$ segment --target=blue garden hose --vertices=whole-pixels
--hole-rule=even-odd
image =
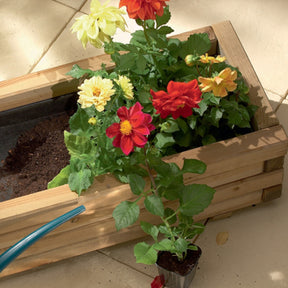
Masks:
[[[0,255],[0,272],[11,262],[25,250],[33,244],[38,240],[62,224],[66,222],[77,215],[85,211],[85,207],[82,205],[68,212],[46,224],[41,227],[22,239],[3,253],[3,254]]]

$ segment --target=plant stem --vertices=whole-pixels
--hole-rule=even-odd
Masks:
[[[158,190],[157,188],[154,177],[153,177],[151,169],[149,164],[147,160],[147,154],[146,147],[144,147],[143,150],[144,150],[145,160],[145,164],[147,168],[148,173],[153,189],[154,193],[155,191],[156,196],[160,197],[159,196]]]
[[[165,79],[165,75],[164,72],[158,62],[154,54],[151,54],[153,61],[161,77],[161,79]],[[146,22],[145,20],[143,23],[143,29],[144,35],[148,45],[152,48],[153,48],[153,46],[149,37],[147,33]]]

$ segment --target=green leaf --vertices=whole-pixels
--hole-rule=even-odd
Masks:
[[[212,104],[219,105],[220,102],[222,98],[221,97],[217,97],[212,93],[204,93],[204,96],[203,97],[206,103],[208,104]]]
[[[222,117],[223,116],[223,112],[217,107],[213,107],[211,110],[210,116],[212,121],[212,124],[217,127],[219,127],[219,121]]]
[[[170,174],[171,168],[169,164],[165,162],[160,158],[155,156],[151,153],[149,154],[148,155],[148,160],[151,167],[152,168],[159,174],[163,176],[166,176]]]
[[[182,253],[186,252],[186,251],[188,248],[189,243],[184,239],[180,238],[178,238],[175,242],[174,244],[175,248],[175,249],[177,252],[178,253]]]
[[[181,129],[183,132],[183,133],[187,133],[189,130],[189,128],[186,122],[186,121],[179,117],[178,119],[177,117],[177,121],[176,119],[178,125]]]
[[[94,72],[92,70],[88,69],[82,69],[76,64],[74,64],[72,68],[67,74],[68,75],[72,76],[74,78],[79,79],[86,74],[88,75],[86,76],[92,77]]]
[[[160,197],[159,197],[155,195],[149,195],[151,196],[147,196],[144,202],[144,204],[147,210],[154,215],[156,215],[162,217],[164,216],[164,207]]]
[[[188,133],[177,133],[174,138],[175,138],[175,143],[176,141],[177,145],[184,147],[190,147],[191,144],[193,139],[192,137],[192,133],[186,132]]]
[[[92,173],[90,169],[84,169],[84,168],[79,171],[75,171],[71,173],[70,174],[68,180],[69,186],[72,191],[76,191],[79,195],[85,190],[89,188],[92,184],[94,179],[94,175]]]
[[[184,42],[181,53],[182,58],[184,59],[188,54],[192,54],[201,55],[205,53],[210,49],[211,45],[211,43],[208,34],[204,33],[197,33],[199,34],[194,34],[190,36],[186,42]]]
[[[93,126],[88,123],[88,121],[91,117],[89,115],[85,110],[78,107],[77,111],[70,118],[69,122],[70,132],[79,136],[88,136],[88,137],[93,135],[93,130],[94,130]]]
[[[172,146],[175,142],[175,141],[172,135],[167,134],[163,133],[158,133],[155,138],[156,138],[157,142],[156,142],[155,146],[161,149],[162,148],[164,148],[168,146]]]
[[[132,174],[128,175],[128,182],[130,186],[131,190],[135,195],[139,195],[144,191],[145,185],[145,180],[139,175],[135,174]]]
[[[170,14],[169,8],[167,5],[164,9],[164,12],[162,16],[156,15],[156,20],[157,28],[163,25],[168,23],[171,17],[171,12]]]
[[[131,41],[130,39],[130,44],[133,44],[137,46],[138,44],[138,43],[146,45],[144,44],[146,44],[146,40],[145,35],[143,30],[138,30],[131,34],[132,36]]]
[[[144,242],[140,242],[134,246],[134,255],[136,258],[136,263],[141,263],[149,265],[155,264],[157,260],[157,256],[158,254],[156,250],[151,246]]]
[[[198,105],[199,105],[199,108],[193,108],[193,110],[197,112],[200,116],[204,116],[203,115],[208,108],[208,106],[206,102],[207,101],[202,100]]]
[[[49,189],[63,185],[64,185],[68,183],[68,179],[70,172],[70,166],[68,165],[62,169],[59,173],[59,174],[54,177],[48,184],[48,189]]]
[[[71,157],[75,156],[75,157],[83,159],[87,159],[87,161],[91,160],[91,158],[89,154],[94,154],[96,153],[96,149],[92,142],[91,143],[90,138],[74,135],[68,132],[69,131],[64,131],[64,137],[65,143]]]
[[[185,187],[183,183],[178,184],[173,182],[167,187],[163,187],[164,192],[163,193],[163,197],[164,197],[168,200],[177,200],[179,198],[179,194],[182,193],[182,192],[184,188]]]
[[[142,55],[138,55],[138,57],[136,63],[136,68],[134,69],[134,73],[135,72],[140,75],[145,75],[150,71],[147,69],[145,69],[147,64],[147,62],[146,58]]]
[[[135,53],[130,52],[125,54],[124,54],[120,56],[120,62],[119,67],[117,67],[120,71],[125,70],[134,69],[136,65],[136,61],[138,57],[139,56]]]
[[[162,26],[158,31],[158,33],[162,34],[164,35],[169,34],[175,31],[170,27],[168,26]]]
[[[181,171],[184,173],[191,173],[202,174],[206,171],[206,167],[207,167],[205,163],[199,160],[195,159],[184,159],[184,163],[183,167]]]
[[[118,231],[129,226],[133,224],[137,221],[138,218],[140,213],[140,209],[138,205],[134,202],[124,201],[119,204],[114,210],[112,214],[112,215],[115,220],[116,228]]]
[[[180,196],[181,196],[180,202],[181,202],[180,210],[184,215],[191,216],[197,215],[209,206],[213,198],[215,191],[214,189],[204,184],[190,184],[192,185],[187,185]]]
[[[195,129],[197,124],[197,120],[198,116],[194,114],[190,116],[188,122],[189,125],[192,130],[193,130]]]
[[[153,244],[154,249],[155,249],[159,251],[170,251],[174,248],[173,241],[169,239],[164,239],[158,243]]]
[[[216,142],[217,141],[213,135],[205,135],[202,140],[202,144],[203,146],[211,144]]]
[[[168,121],[163,123],[164,124],[160,124],[161,128],[161,132],[169,133],[173,133],[174,132],[179,131],[179,127],[177,121],[173,119],[169,119]]]
[[[154,241],[157,241],[157,239],[159,232],[159,228],[158,230],[157,226],[153,225],[152,224],[147,222],[141,221],[140,224],[143,231],[147,234],[153,237]]]

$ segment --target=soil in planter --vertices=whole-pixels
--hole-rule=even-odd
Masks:
[[[69,130],[69,118],[75,110],[75,107],[68,105],[63,113],[56,111],[56,114],[39,119],[36,120],[36,124],[30,129],[22,133],[17,140],[15,147],[9,150],[8,155],[5,159],[1,161],[0,174],[0,201],[2,201],[29,194],[47,189],[47,185],[60,171],[64,167],[68,164],[70,157],[64,142],[64,130]]]
[[[189,272],[191,271],[198,261],[201,254],[201,250],[199,249],[195,251],[193,250],[188,250],[186,258],[184,260],[180,262],[176,256],[171,254],[170,252],[165,251],[161,252],[156,263],[160,266],[165,269],[169,271],[172,271],[184,276],[185,275]]]

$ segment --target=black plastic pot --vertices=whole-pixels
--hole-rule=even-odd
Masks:
[[[156,265],[157,266],[159,275],[164,279],[165,283],[165,287],[174,288],[186,288],[190,287],[190,283],[191,284],[196,272],[198,264],[199,259],[202,253],[202,250],[197,245],[198,251],[191,250],[190,249],[185,261],[189,267],[189,270],[184,275],[180,274],[179,273],[174,271],[170,271],[166,268],[162,266],[161,262],[165,261],[165,266],[171,260],[164,260],[160,258],[164,256],[164,253],[166,258],[168,252],[160,252],[158,255],[158,259]],[[169,252],[171,259],[177,257],[172,255]]]

